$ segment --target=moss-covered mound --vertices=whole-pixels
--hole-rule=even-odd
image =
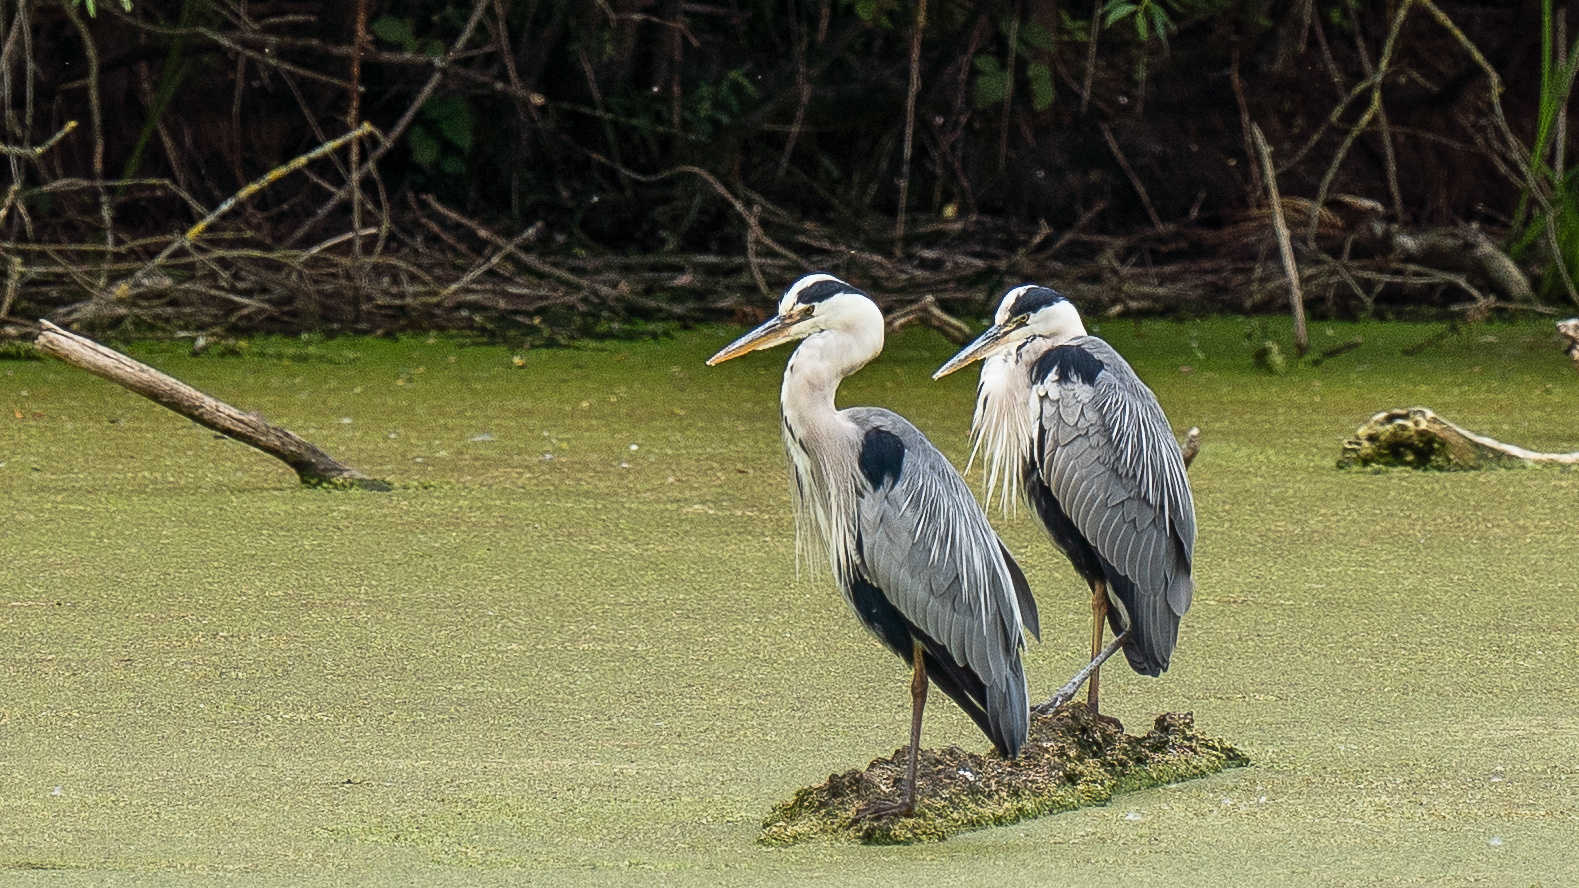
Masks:
[[[1073,703],[1052,713],[1033,717],[1028,743],[1018,760],[966,752],[956,747],[921,751],[918,766],[919,795],[915,816],[853,819],[854,811],[877,799],[897,799],[902,790],[908,751],[902,747],[890,757],[873,761],[865,770],[853,769],[796,792],[793,798],[775,807],[765,820],[759,842],[778,846],[822,838],[877,844],[899,844],[942,840],[955,833],[1103,803],[1117,793],[1190,779],[1249,764],[1248,756],[1227,742],[1196,732],[1192,714],[1165,713],[1156,718],[1153,729],[1144,736],[1127,735],[1117,721],[1094,717],[1082,703]]]

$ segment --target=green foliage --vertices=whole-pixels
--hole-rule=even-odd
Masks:
[[[442,41],[431,37],[419,39],[415,36],[412,19],[400,18],[390,15],[385,15],[374,21],[369,27],[374,36],[381,40],[394,45],[406,52],[423,54],[435,58],[443,55],[444,47]]]
[[[1104,27],[1110,27],[1127,19],[1133,20],[1136,38],[1143,43],[1155,36],[1166,45],[1169,34],[1176,30],[1174,16],[1214,15],[1224,13],[1235,5],[1235,0],[1107,0],[1099,11]]]
[[[891,29],[895,27],[892,14],[898,5],[894,0],[849,0],[848,5],[855,13],[859,17],[869,25]]]
[[[431,99],[423,105],[418,121],[413,124],[407,133],[407,143],[413,161],[428,171],[437,170],[447,175],[462,176],[466,171],[465,157],[473,146],[474,130],[472,112],[465,99],[459,96],[449,95]]]
[[[759,92],[747,77],[743,67],[728,72],[719,83],[698,85],[686,93],[682,106],[682,116],[687,132],[702,138],[709,137],[716,126],[725,126],[738,119],[759,97]]]
[[[1557,66],[1555,56],[1555,34],[1551,0],[1543,0],[1542,63],[1539,89],[1535,144],[1531,152],[1531,175],[1534,181],[1523,189],[1514,215],[1515,225],[1509,252],[1515,260],[1526,260],[1538,255],[1545,258],[1546,272],[1543,276],[1542,295],[1550,297],[1564,290],[1561,279],[1565,272],[1570,282],[1579,279],[1579,169],[1562,170],[1564,158],[1553,156],[1558,149],[1556,135],[1564,118],[1575,75],[1579,70],[1579,39],[1569,48],[1563,64]],[[1532,210],[1536,188],[1546,194],[1546,209]]]
[[[1032,107],[1037,111],[1043,111],[1051,107],[1056,95],[1051,69],[1046,60],[1054,47],[1052,35],[1044,28],[1033,21],[1020,21],[1017,28],[1012,18],[1006,17],[999,20],[999,31],[1007,39],[1015,39],[1014,56],[1027,60],[1022,71],[1030,92]],[[977,108],[988,108],[1002,104],[1010,88],[1009,72],[995,56],[979,55],[972,60],[977,73],[974,85],[974,103]]]
[[[96,16],[96,0],[72,0],[72,6],[85,5],[90,16]],[[120,0],[121,4],[126,11],[130,11],[132,7],[131,0]]]
[[[429,99],[422,107],[418,118],[406,133],[406,143],[412,161],[429,174],[436,172],[450,176],[461,177],[467,173],[466,157],[473,147],[475,132],[472,109],[465,98],[457,95],[446,95]],[[385,15],[374,21],[369,27],[375,37],[406,52],[438,57],[444,52],[444,43],[434,38],[417,38],[411,19]]]

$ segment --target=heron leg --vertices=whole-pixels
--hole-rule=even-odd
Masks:
[[[1107,616],[1108,600],[1105,580],[1097,580],[1092,583],[1093,596],[1092,601],[1093,624],[1092,639],[1092,660],[1096,662],[1102,653],[1104,630]],[[1099,715],[1100,666],[1091,672],[1088,684],[1088,708],[1092,715]]]
[[[914,814],[918,792],[917,785],[918,762],[922,720],[929,685],[924,657],[924,647],[919,643],[913,643],[914,668],[911,688],[913,707],[909,751],[904,789],[899,801],[879,800],[867,804],[857,809],[850,822],[896,816],[910,816]]]
[[[917,775],[919,750],[923,713],[928,691],[928,680],[924,657],[924,650],[921,644],[917,643],[913,645],[914,669],[911,687],[913,707],[906,787],[900,813],[904,816],[911,816],[914,812],[917,794]]]

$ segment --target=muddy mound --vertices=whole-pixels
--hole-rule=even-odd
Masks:
[[[760,842],[774,846],[821,838],[876,844],[900,844],[941,840],[956,833],[1104,803],[1119,793],[1192,779],[1250,763],[1247,756],[1228,742],[1197,732],[1191,713],[1159,714],[1151,731],[1142,736],[1128,735],[1115,719],[1093,717],[1083,704],[1073,703],[1047,715],[1033,716],[1028,743],[1018,760],[1008,761],[994,754],[969,753],[956,747],[921,750],[918,766],[919,798],[914,816],[853,819],[854,812],[873,801],[900,797],[908,754],[904,748],[861,769],[830,775],[825,782],[798,790],[791,799],[776,806],[764,821]]]

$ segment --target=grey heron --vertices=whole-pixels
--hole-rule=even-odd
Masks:
[[[1004,757],[1015,758],[1027,739],[1029,717],[1026,680],[1021,660],[1022,628],[1039,635],[1037,610],[1024,575],[994,531],[957,470],[914,425],[892,411],[871,407],[835,408],[835,393],[841,381],[876,357],[884,344],[882,312],[866,293],[829,274],[803,276],[784,292],[776,316],[708,359],[709,366],[784,342],[800,340],[785,369],[781,392],[783,442],[790,464],[798,552],[805,545],[825,549],[834,578],[861,623],[886,647],[912,666],[912,718],[906,786],[900,803],[857,813],[861,816],[914,813],[920,726],[930,680],[970,716]]]
[[[974,454],[983,454],[989,502],[996,486],[1006,507],[1018,488],[1046,531],[1092,589],[1092,658],[1101,653],[1104,621],[1121,637],[1129,665],[1138,673],[1155,677],[1168,668],[1180,624],[1193,596],[1192,564],[1196,527],[1192,497],[1181,452],[1157,399],[1118,352],[1102,339],[1088,335],[1076,308],[1061,293],[1029,283],[1008,290],[1001,299],[991,327],[933,374],[938,379],[977,360],[983,361],[973,422]],[[1087,703],[1095,714],[1099,704],[1099,672],[1091,671]]]

